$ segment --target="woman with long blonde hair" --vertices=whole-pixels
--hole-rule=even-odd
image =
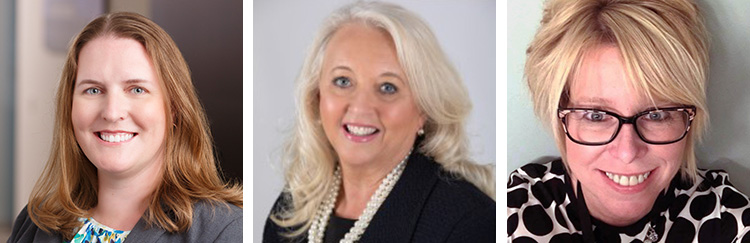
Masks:
[[[242,186],[221,181],[215,161],[212,138],[204,110],[197,97],[187,64],[171,37],[151,20],[134,13],[110,13],[94,19],[76,36],[68,54],[57,91],[55,122],[51,154],[43,173],[35,186],[27,206],[17,217],[9,242],[123,242],[190,242],[239,241],[242,237]]]
[[[396,5],[377,2],[358,2],[340,8],[326,19],[310,49],[297,82],[297,118],[291,135],[284,149],[285,187],[267,220],[263,236],[264,242],[306,241],[311,242],[405,242],[495,242],[495,227],[494,174],[491,166],[478,165],[470,157],[464,126],[471,107],[467,92],[462,80],[445,55],[427,24],[413,13]]]

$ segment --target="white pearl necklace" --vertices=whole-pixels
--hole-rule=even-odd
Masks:
[[[368,226],[372,218],[380,206],[389,194],[400,177],[404,170],[406,162],[412,151],[409,152],[395,168],[385,177],[376,191],[369,200],[365,209],[359,217],[352,227],[340,242],[343,243],[351,243],[358,240]],[[327,197],[319,207],[311,226],[308,230],[308,242],[313,243],[318,243],[322,242],[326,226],[333,211],[340,187],[341,183],[341,177],[340,166],[337,166],[334,175],[334,183],[328,193]]]

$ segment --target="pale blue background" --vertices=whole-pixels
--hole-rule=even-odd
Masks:
[[[711,38],[710,60],[710,71],[708,91],[708,101],[711,123],[706,137],[698,149],[699,168],[722,169],[728,171],[733,184],[746,194],[750,192],[750,152],[750,47],[750,1],[717,1],[703,0],[698,2],[698,6],[702,9]],[[543,0],[513,0],[508,2],[508,43],[507,47],[508,59],[507,66],[508,138],[508,174],[519,167],[542,156],[559,156],[550,131],[543,127],[534,115],[530,96],[523,80],[523,67],[525,60],[525,51],[541,21]]]

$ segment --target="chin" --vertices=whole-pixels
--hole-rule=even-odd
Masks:
[[[347,165],[351,165],[354,166],[367,164],[371,161],[373,161],[372,157],[364,156],[360,155],[344,156],[339,155],[339,162]]]

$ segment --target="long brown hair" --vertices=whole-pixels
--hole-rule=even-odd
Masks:
[[[150,57],[165,94],[165,105],[167,113],[166,146],[162,179],[152,195],[148,208],[143,217],[149,225],[155,225],[169,232],[183,232],[191,226],[194,201],[207,200],[220,203],[226,202],[241,207],[243,203],[242,188],[241,184],[224,182],[219,175],[214,155],[213,142],[205,112],[196,94],[187,64],[171,37],[155,23],[143,16],[133,13],[110,13],[97,18],[91,22],[78,34],[69,50],[57,91],[55,122],[51,153],[42,175],[36,184],[30,197],[27,209],[34,223],[44,231],[60,233],[65,240],[70,240],[74,234],[73,230],[82,224],[76,219],[89,216],[88,211],[97,204],[98,183],[97,170],[82,151],[74,136],[71,113],[73,88],[76,80],[78,55],[85,44],[97,38],[108,36],[133,39],[141,43]]]

